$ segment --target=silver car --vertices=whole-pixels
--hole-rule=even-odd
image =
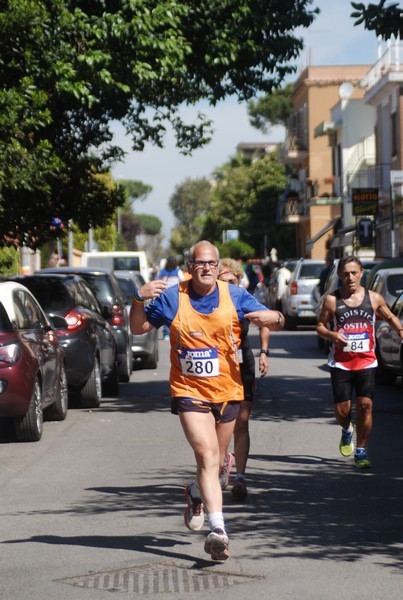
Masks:
[[[403,267],[397,267],[395,268],[379,269],[376,273],[370,284],[368,289],[377,292],[383,296],[389,307],[392,306],[397,298],[403,290]]]
[[[389,323],[385,321],[381,321],[377,327],[376,336],[376,352],[378,361],[378,365],[376,373],[376,380],[380,383],[393,383],[399,375],[403,376],[403,344],[399,334],[391,327]],[[394,315],[398,317],[403,327],[403,291],[393,305],[391,309]]]
[[[317,301],[314,293],[315,289],[319,282],[319,276],[325,264],[325,260],[304,259],[300,259],[297,264],[285,291],[282,300],[282,311],[285,317],[285,325],[286,329],[291,330],[295,329],[298,325],[314,325],[316,322],[316,313]]]
[[[133,367],[140,367],[148,369],[153,369],[157,368],[159,356],[158,339],[158,331],[154,327],[150,332],[137,335],[130,333],[130,343],[132,351]],[[122,292],[123,297],[126,301],[126,310],[129,314],[135,290],[139,287],[137,283],[141,283],[133,275],[133,273],[121,271],[115,271],[114,273]]]

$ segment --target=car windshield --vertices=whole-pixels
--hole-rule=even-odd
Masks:
[[[400,295],[400,294],[403,290],[403,272],[402,274],[398,274],[390,275],[389,276],[387,280],[387,288],[389,293],[396,297]]]
[[[113,303],[114,299],[110,285],[107,278],[101,276],[84,273],[80,273],[87,282],[91,288],[95,296],[100,303]]]
[[[13,328],[6,311],[2,303],[0,303],[0,331],[3,332],[8,332],[13,330]]]
[[[320,273],[322,270],[324,266],[324,265],[320,263],[318,264],[303,264],[301,268],[300,275],[299,273],[298,279],[315,279],[319,278]]]
[[[118,257],[114,258],[113,265],[113,270],[125,270],[140,271],[140,263],[138,257]]]
[[[20,280],[32,293],[34,295],[45,312],[59,311],[69,307],[71,304],[71,300],[63,284],[58,279],[47,279],[43,280],[30,280],[28,281]]]

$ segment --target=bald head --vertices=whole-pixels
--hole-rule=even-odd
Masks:
[[[210,242],[206,240],[202,240],[193,245],[190,249],[188,259],[188,263],[189,263],[193,262],[196,254],[200,251],[205,250],[203,249],[208,249],[214,253],[215,253],[217,259],[219,259],[219,253],[218,249],[215,245]]]

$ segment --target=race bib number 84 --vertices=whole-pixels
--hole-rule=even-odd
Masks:
[[[195,377],[214,377],[219,375],[219,365],[218,352],[217,348],[203,348],[195,349],[183,348],[180,353],[180,361],[182,369],[182,373],[185,375]]]
[[[368,331],[363,333],[355,334],[345,334],[348,341],[347,345],[342,349],[346,352],[369,352],[369,335]]]

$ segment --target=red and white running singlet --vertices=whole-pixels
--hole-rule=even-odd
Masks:
[[[348,343],[343,349],[332,344],[330,350],[328,361],[329,367],[335,367],[346,370],[360,370],[368,368],[373,368],[377,366],[377,361],[375,351],[375,338],[374,336],[376,315],[371,303],[369,292],[365,290],[363,301],[358,307],[350,307],[346,305],[338,289],[334,294],[336,298],[336,309],[333,321],[333,330],[344,334],[348,341]]]

